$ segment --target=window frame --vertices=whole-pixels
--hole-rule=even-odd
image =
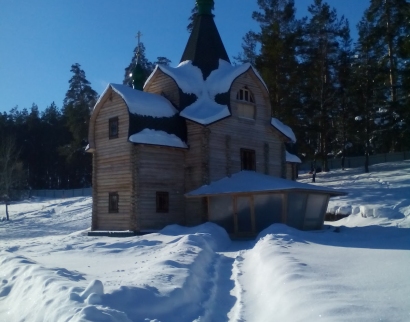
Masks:
[[[251,104],[255,104],[255,101],[253,93],[245,86],[238,91],[237,96],[237,100],[250,103]]]
[[[252,149],[241,148],[240,150],[241,170],[250,171],[256,171],[256,151]]]
[[[108,212],[111,213],[118,213],[119,211],[119,196],[118,192],[109,192],[108,207]],[[113,200],[113,198],[116,198],[116,200]]]
[[[110,118],[108,124],[109,122],[109,139],[115,139],[119,137],[119,118],[117,117],[112,117],[114,118]],[[116,126],[116,133],[113,133],[112,128],[113,130],[112,125],[115,124]]]
[[[159,213],[169,213],[169,192],[163,191],[157,191],[156,194],[156,212]]]
[[[243,119],[250,120],[255,120],[256,118],[256,106],[254,96],[252,92],[245,86],[238,91],[237,94],[236,98],[238,102],[237,103],[237,111],[238,117]],[[250,117],[249,114],[253,114]],[[248,113],[252,111],[252,113]]]

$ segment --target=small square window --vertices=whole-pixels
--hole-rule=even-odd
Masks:
[[[109,139],[110,139],[118,138],[118,117],[114,117],[116,118],[110,118],[109,121]]]
[[[111,192],[113,193],[109,193],[109,213],[118,213],[119,211],[119,206],[118,208],[119,202],[119,196],[117,192]]]
[[[169,193],[167,192],[156,192],[156,212],[159,213],[168,213],[169,211]]]
[[[245,170],[256,171],[256,163],[255,150],[246,149],[242,149],[240,150],[241,156],[241,170]]]

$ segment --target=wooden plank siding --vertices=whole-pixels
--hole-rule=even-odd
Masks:
[[[252,71],[249,71],[236,79],[231,88],[231,110],[232,116],[210,125],[210,137],[209,141],[210,149],[210,181],[218,180],[228,175],[241,171],[240,149],[242,148],[255,150],[256,158],[256,171],[278,177],[281,177],[284,169],[283,141],[270,124],[271,120],[271,111],[270,104],[264,91],[266,91],[261,83],[256,81]],[[238,101],[236,98],[238,90],[246,86],[252,93],[255,100],[255,119],[245,119],[238,116]]]
[[[164,73],[158,68],[155,73],[151,79],[144,88],[144,91],[147,92],[156,94],[161,95],[168,99],[174,106],[179,107],[179,100],[180,100],[178,87],[175,81],[171,77]]]
[[[129,114],[127,106],[121,97],[112,90],[107,93],[92,117],[93,122],[90,126],[93,156],[93,197],[92,230],[158,230],[169,224],[194,225],[207,221],[207,198],[185,198],[184,194],[193,190],[241,170],[240,148],[255,150],[256,160],[256,171],[278,177],[286,176],[284,137],[270,125],[271,111],[268,94],[262,83],[251,69],[233,82],[230,93],[232,116],[208,126],[203,126],[186,119],[189,150],[168,147],[130,143],[128,139],[129,123]],[[145,87],[144,91],[164,96],[178,108],[180,99],[178,87],[174,80],[158,68]],[[255,120],[242,118],[238,114],[239,102],[236,98],[238,90],[246,86],[252,93],[255,100]],[[169,211],[165,213],[157,213],[156,204],[156,192],[169,192]],[[109,118],[119,117],[119,137],[114,139],[109,139]],[[117,192],[119,196],[119,213],[109,213],[109,192]]]
[[[137,177],[137,193],[135,197],[138,209],[138,221],[140,229],[149,230],[161,229],[167,225],[174,224],[185,224],[185,205],[184,188],[185,184],[184,179],[184,167],[183,167],[186,151],[182,149],[145,145],[138,145],[133,148],[137,150],[137,163],[136,167]],[[169,192],[169,212],[165,213],[156,213],[156,192]]]
[[[186,120],[187,128],[189,149],[186,153],[185,160],[185,192],[191,191],[207,183],[205,180],[209,173],[208,159],[206,155],[204,155],[207,151],[206,133],[208,133],[207,128],[194,122]],[[185,208],[186,224],[189,226],[197,225],[205,221],[207,214],[206,202],[200,199],[185,199]]]
[[[128,141],[129,116],[128,109],[123,100],[117,93],[111,91],[110,99],[106,100],[99,110],[95,120],[94,129],[95,151],[93,156],[94,160],[93,179],[94,188],[93,195],[93,212],[97,217],[93,226],[93,230],[129,230],[131,226],[130,220],[132,211],[131,205],[132,195],[132,186],[131,151],[132,145]],[[119,209],[118,213],[109,213],[108,203],[110,192],[118,192],[119,196]],[[118,117],[118,138],[113,139],[109,139],[109,118]]]

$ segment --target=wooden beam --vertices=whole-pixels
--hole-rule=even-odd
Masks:
[[[237,205],[237,200],[236,196],[232,196],[233,208],[234,224],[234,233],[237,234],[238,234],[238,222]]]
[[[287,219],[288,205],[288,193],[284,193],[282,197],[282,206],[283,204],[282,213],[282,223],[286,224]]]
[[[250,206],[251,214],[252,232],[254,234],[256,234],[256,219],[255,214],[254,199],[253,195],[250,195]]]

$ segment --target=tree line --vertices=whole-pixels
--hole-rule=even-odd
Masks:
[[[308,9],[309,16],[297,19],[294,0],[258,0],[259,11],[253,12],[252,18],[260,25],[259,31],[249,31],[243,38],[242,50],[235,59],[240,62],[251,62],[261,74],[269,89],[273,115],[279,118],[292,127],[298,140],[295,150],[308,160],[317,159],[322,161],[322,166],[326,171],[328,158],[340,157],[366,155],[364,167],[368,173],[368,156],[372,154],[408,150],[410,146],[410,5],[407,0],[370,0],[369,5],[357,26],[358,40],[352,41],[348,20],[344,17],[339,17],[336,10],[330,7],[324,0],[313,0]]]
[[[369,5],[357,27],[358,40],[352,41],[348,20],[342,17],[323,0],[314,0],[308,8],[309,16],[297,19],[294,0],[256,0],[260,9],[251,15],[260,25],[259,31],[249,31],[243,38],[242,51],[234,58],[237,63],[251,62],[266,82],[269,90],[273,115],[292,127],[298,139],[297,145],[289,148],[306,160],[321,159],[326,171],[328,158],[354,156],[408,150],[410,146],[410,4],[405,0],[370,0]],[[41,112],[36,104],[27,109],[12,108],[9,112],[0,114],[0,197],[14,188],[39,189],[70,189],[90,186],[92,169],[91,155],[85,152],[90,115],[98,97],[80,66],[77,62],[71,66],[72,75],[61,109],[53,102]],[[124,70],[124,84],[131,86],[130,74],[137,60],[148,76],[157,64],[169,65],[171,61],[165,57],[158,57],[153,63],[146,57],[144,44],[140,43],[133,52],[130,64]],[[187,30],[191,32],[196,11],[196,6],[191,13]],[[364,166],[368,172],[368,162]]]
[[[90,187],[92,183],[92,155],[86,152],[88,141],[88,129],[91,112],[98,99],[98,95],[91,86],[80,64],[76,63],[71,66],[72,77],[68,80],[69,85],[61,109],[53,102],[41,111],[35,103],[29,108],[20,109],[16,106],[8,112],[0,113],[0,199],[7,200],[12,189],[70,189],[86,187]],[[165,57],[158,57],[155,62],[151,62],[146,58],[144,45],[142,42],[139,47],[135,47],[130,64],[124,69],[125,71],[123,83],[132,87],[130,75],[136,62],[136,55],[138,51],[139,63],[143,68],[147,76],[152,72],[156,64],[169,64],[170,60]]]

